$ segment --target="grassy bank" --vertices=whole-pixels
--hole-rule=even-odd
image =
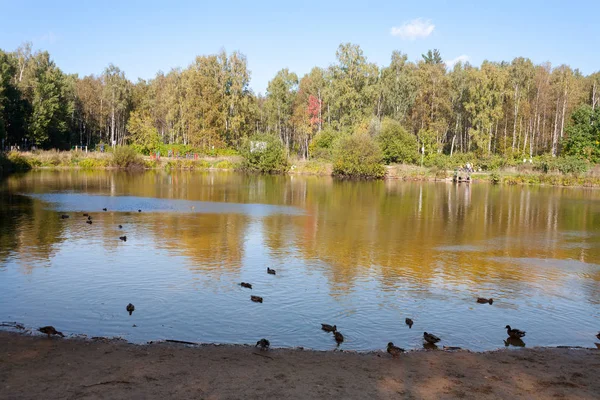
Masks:
[[[23,152],[10,152],[0,158],[0,165],[6,172],[45,168],[113,169],[160,169],[171,170],[184,169],[188,170],[219,169],[226,170],[239,168],[241,160],[239,156],[203,157],[196,159],[174,158],[163,158],[159,160],[146,156],[142,156],[126,148],[122,148],[112,153],[86,152],[65,151],[67,152],[51,151]]]
[[[176,170],[240,170],[243,166],[243,158],[239,156],[206,156],[196,159],[163,157],[159,159],[140,155],[128,148],[122,148],[112,153],[59,151],[13,152],[0,155],[0,172],[26,171],[32,169],[48,168],[111,169],[141,169]],[[600,166],[578,173],[562,173],[556,170],[545,172],[530,165],[517,167],[508,167],[500,170],[475,172],[471,175],[474,182],[489,182],[494,184],[511,185],[519,184],[565,186],[600,187]],[[454,170],[435,166],[425,167],[403,164],[385,165],[385,179],[411,181],[442,181],[452,179]],[[335,167],[332,162],[317,159],[305,160],[292,158],[288,162],[287,173],[297,175],[333,176]]]

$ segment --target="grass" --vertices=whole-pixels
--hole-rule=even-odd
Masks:
[[[194,159],[171,159],[163,157],[159,160],[141,156],[129,149],[122,151],[118,150],[113,153],[70,151],[62,152],[53,150],[45,151],[0,153],[0,172],[26,171],[31,169],[46,168],[114,169],[135,168],[166,170],[239,170],[243,161],[240,156],[232,155]],[[544,172],[522,167],[518,168],[510,167],[490,172],[476,172],[471,175],[474,182],[490,182],[502,185],[526,184],[531,185],[547,185],[573,187],[600,187],[600,164],[585,173],[577,174],[562,174],[558,172]],[[424,167],[402,164],[386,165],[386,179],[395,179],[409,181],[423,181],[444,180],[452,176],[452,171],[435,167]],[[317,159],[305,160],[291,158],[289,174],[332,176],[332,162]]]

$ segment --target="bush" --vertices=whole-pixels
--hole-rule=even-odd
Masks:
[[[243,155],[242,169],[249,171],[268,173],[283,173],[287,171],[288,167],[287,159],[285,153],[284,147],[279,139],[271,135],[264,134],[262,135],[257,135],[245,140],[242,146],[242,157]],[[264,142],[266,148],[263,149],[251,148],[251,143]]]
[[[334,157],[333,174],[341,177],[364,178],[368,179],[375,178],[382,178],[385,174],[385,169],[382,164],[383,158],[381,150],[375,141],[367,134],[357,134],[345,137],[339,140],[334,149]]]
[[[501,178],[498,172],[497,171],[493,171],[490,175],[490,182],[495,185],[500,183],[501,182]]]
[[[94,158],[87,158],[80,160],[77,165],[81,168],[86,169],[104,168],[108,166],[108,163],[106,159]]]
[[[337,132],[329,128],[328,128],[318,133],[311,142],[309,146],[309,152],[312,158],[330,160],[333,158],[333,150],[338,140],[343,136],[345,136],[345,134],[341,132]]]
[[[540,158],[539,165],[535,168],[546,173],[555,172],[559,172],[565,174],[571,174],[575,175],[584,174],[589,168],[589,164],[587,161],[576,156],[556,157],[547,156]]]
[[[386,163],[402,163],[409,164],[416,163],[419,157],[418,148],[418,142],[416,137],[408,132],[396,121],[386,118],[381,125],[381,133],[376,137],[383,153],[383,158]]]
[[[5,154],[0,152],[0,172],[19,171],[26,171],[32,169],[32,166],[28,159],[16,152],[12,152]]]
[[[119,146],[114,150],[111,164],[116,167],[125,169],[144,168],[145,163],[134,149],[128,146]]]

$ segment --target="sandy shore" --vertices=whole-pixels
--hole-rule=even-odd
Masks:
[[[386,353],[319,352],[285,349],[277,349],[263,352],[245,346],[188,346],[164,343],[140,346],[117,341],[68,339],[35,337],[0,331],[0,397],[4,399],[62,398],[71,399],[123,399],[140,398],[249,399],[280,398],[307,399],[333,397],[342,399],[387,398],[430,399],[456,398],[477,399],[514,398],[533,399],[559,398],[580,399],[598,399],[600,395],[600,351],[584,349],[530,349],[504,350],[484,353],[431,351],[410,352],[395,360]]]

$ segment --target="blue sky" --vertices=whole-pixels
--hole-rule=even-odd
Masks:
[[[325,67],[335,62],[335,51],[341,42],[359,43],[369,61],[382,65],[388,64],[392,50],[400,50],[414,60],[429,49],[438,48],[446,61],[466,56],[471,63],[478,65],[484,60],[511,60],[517,56],[527,56],[537,63],[549,61],[554,65],[565,63],[587,74],[600,70],[600,33],[599,29],[600,1],[496,1],[489,4],[479,1],[377,1],[313,1],[286,3],[279,1],[254,2],[233,0],[216,2],[172,1],[52,1],[31,0],[24,2],[0,0],[0,49],[11,51],[25,41],[32,41],[34,48],[48,50],[59,67],[68,73],[98,74],[111,62],[120,67],[131,80],[152,78],[159,69],[166,72],[174,67],[190,65],[196,55],[216,53],[222,48],[230,52],[237,49],[247,56],[252,78],[251,87],[257,92],[264,92],[268,82],[279,69],[286,67],[302,76],[314,66]]]

